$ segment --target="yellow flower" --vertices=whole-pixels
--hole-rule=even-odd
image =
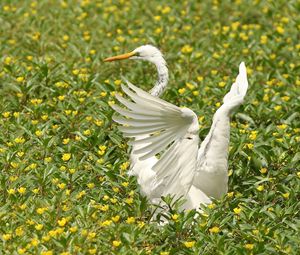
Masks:
[[[45,162],[50,163],[52,160],[52,158],[50,157],[46,157],[45,160]]]
[[[259,185],[256,189],[261,192],[262,191],[264,190],[264,185]]]
[[[237,207],[233,209],[234,213],[237,214],[241,214],[239,213],[243,210],[239,207]]]
[[[262,35],[260,38],[260,43],[262,44],[266,44],[268,39],[269,38],[265,35]]]
[[[38,41],[40,39],[40,35],[42,35],[38,32],[36,32],[31,36],[34,41]]]
[[[128,217],[126,220],[127,225],[128,224],[131,224],[135,222],[135,218],[133,217]]]
[[[267,168],[261,168],[260,171],[260,173],[264,174],[267,173]]]
[[[108,148],[104,145],[100,145],[99,148],[100,150],[104,151]]]
[[[168,6],[165,6],[165,7],[161,9],[162,14],[168,14],[171,10],[172,9]]]
[[[95,186],[95,184],[93,183],[89,183],[87,184],[88,188],[93,189]]]
[[[138,221],[138,224],[139,228],[143,228],[145,226],[145,222],[141,221]]]
[[[96,254],[97,253],[97,249],[95,248],[93,249],[89,249],[88,252],[89,250],[89,254]]]
[[[112,220],[106,220],[100,223],[100,225],[104,227],[109,226],[112,224]]]
[[[61,189],[64,189],[66,186],[66,184],[64,183],[60,183],[56,185]]]
[[[227,194],[227,198],[228,197],[230,198],[234,196],[234,192],[228,192]]]
[[[69,40],[69,36],[68,35],[64,35],[63,38],[64,41],[68,41]]]
[[[76,169],[72,168],[70,168],[69,171],[70,174],[74,174],[76,171]]]
[[[186,83],[186,87],[190,89],[191,90],[193,90],[195,87],[196,86],[188,82]]]
[[[4,241],[7,241],[11,239],[12,238],[12,234],[3,234],[2,237]]]
[[[76,195],[76,199],[79,199],[83,197],[86,193],[84,190],[80,192]]]
[[[18,248],[18,254],[25,254],[26,250],[26,248]]]
[[[58,225],[61,227],[65,226],[66,222],[67,224],[67,219],[63,217],[62,219],[57,221]]]
[[[72,226],[74,227],[70,227],[70,229],[69,229],[71,233],[75,233],[78,229],[78,227],[76,226]]]
[[[119,247],[121,245],[121,241],[114,240],[112,243],[114,247]]]
[[[225,87],[226,83],[227,82],[222,81],[218,83],[219,87]]]
[[[35,194],[39,193],[39,188],[36,188],[31,191]]]
[[[71,157],[71,153],[64,153],[62,157],[62,160],[65,161],[69,161]]]
[[[17,137],[17,139],[16,137],[14,141],[18,144],[23,144],[25,141],[26,140],[22,137]]]
[[[34,238],[34,239],[31,240],[31,245],[33,246],[37,246],[39,244],[39,240]]]
[[[133,203],[133,198],[126,198],[125,201],[125,203],[129,204],[129,205]]]
[[[185,88],[181,88],[179,89],[178,90],[178,91],[180,95],[184,93],[186,90]]]
[[[288,199],[290,195],[290,193],[288,192],[281,195],[286,199]]]
[[[160,251],[160,255],[169,255],[170,253],[166,251],[162,251],[161,253]]]
[[[87,136],[90,136],[91,134],[91,130],[88,129],[84,131],[83,134]]]
[[[35,228],[36,230],[40,230],[43,229],[43,225],[41,224],[36,224]]]
[[[101,211],[105,212],[109,210],[109,205],[102,205],[100,208]]]
[[[243,246],[248,250],[253,250],[254,246],[254,244],[253,244],[248,243]]]
[[[282,125],[277,125],[277,128],[282,130],[287,128],[289,126],[286,124],[280,124]]]
[[[17,118],[20,116],[20,112],[14,112],[13,115],[16,119]]]
[[[7,190],[8,194],[12,195],[15,194],[16,190],[15,192],[15,189],[9,189]]]
[[[36,211],[38,214],[42,214],[48,209],[45,207],[41,208],[37,208]]]
[[[64,140],[63,138],[63,144],[65,145],[69,143],[70,139],[69,138],[65,138]]]
[[[282,26],[278,26],[277,25],[276,30],[279,34],[283,34],[285,30],[284,29]]]
[[[111,106],[115,104],[115,101],[111,100],[107,102],[109,103],[108,104]]]
[[[191,248],[195,245],[195,241],[191,241],[189,242],[184,242],[185,247],[190,248]]]
[[[22,236],[24,233],[24,231],[22,227],[18,227],[15,231],[16,235],[18,236]]]
[[[41,119],[45,121],[48,120],[48,115],[44,114],[46,115],[42,115],[41,118]]]
[[[112,217],[112,221],[116,223],[117,222],[120,220],[120,216],[119,215],[115,215],[117,216]]]
[[[217,206],[213,203],[212,203],[207,206],[209,209],[213,209]]]
[[[25,187],[21,187],[17,189],[20,194],[24,194],[26,192],[26,188]]]
[[[197,79],[199,82],[203,81],[204,77],[203,79],[203,76],[198,76]]]
[[[103,121],[101,120],[95,120],[94,122],[98,127],[99,125],[99,127],[103,125]]]
[[[5,112],[3,113],[2,114],[4,118],[9,118],[11,114],[10,112]]]
[[[172,220],[176,222],[177,220],[178,222],[179,216],[178,214],[174,214],[172,215],[171,216]]]
[[[91,239],[95,238],[96,237],[96,233],[95,232],[91,232],[88,234],[88,238]]]
[[[244,145],[246,146],[244,147],[246,147],[251,150],[252,148],[253,150],[254,145],[249,143],[248,143]]]
[[[257,136],[258,131],[251,131],[250,135],[249,136],[250,140],[254,140],[258,137]]]
[[[63,101],[65,99],[65,95],[60,95],[59,97],[58,95],[58,100],[61,101]]]
[[[290,100],[290,97],[288,96],[284,96],[280,98],[282,99],[282,100],[286,102]]]
[[[211,70],[211,74],[214,75],[215,75],[219,72],[216,70]]]
[[[95,55],[96,54],[96,50],[92,49],[88,52],[92,55]]]
[[[8,57],[10,56],[6,57],[4,60],[4,62],[6,65],[10,65],[13,61],[12,57]]]
[[[159,34],[164,30],[161,28],[156,28],[154,32],[155,34]]]
[[[266,93],[263,97],[263,101],[268,102],[269,102],[269,97]]]
[[[50,249],[49,251],[43,251],[42,250],[41,255],[53,255],[53,253]]]
[[[20,76],[16,78],[16,81],[19,83],[21,83],[26,79],[22,76]]]
[[[128,187],[129,183],[130,182],[122,182],[122,186],[127,187]]]
[[[17,169],[15,168],[18,168],[19,164],[20,163],[12,162],[10,164],[13,168]]]
[[[43,133],[41,132],[43,131],[37,130],[35,133],[35,134],[37,137],[41,137]]]
[[[279,111],[283,108],[282,107],[281,105],[278,105],[273,107],[275,111]]]
[[[31,219],[29,219],[25,222],[29,225],[34,225],[35,224],[33,220]]]
[[[193,47],[192,47],[189,45],[185,45],[181,48],[181,52],[184,54],[187,54],[192,52],[193,51]]]
[[[216,226],[213,227],[209,229],[209,232],[212,233],[216,234],[220,232],[220,228]]]
[[[129,161],[122,163],[121,167],[120,165],[121,170],[123,170],[123,171],[127,169],[129,167],[130,163]]]
[[[215,105],[216,107],[220,107],[221,105],[220,101],[219,103],[218,101]]]

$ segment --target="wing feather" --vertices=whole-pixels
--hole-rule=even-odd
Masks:
[[[119,129],[125,136],[135,138],[129,143],[138,147],[133,150],[133,154],[138,156],[140,160],[146,160],[158,154],[162,155],[152,169],[156,174],[155,178],[152,182],[152,193],[151,198],[158,197],[169,194],[179,197],[187,193],[191,185],[196,167],[198,144],[198,119],[194,112],[186,108],[180,108],[161,99],[154,97],[148,93],[127,82],[127,86],[122,85],[122,91],[132,100],[130,101],[117,94],[116,97],[120,103],[124,105],[127,109],[122,108],[116,105],[112,106],[114,110],[124,117],[114,116],[113,120],[118,123],[125,126],[120,126]],[[147,172],[147,169],[142,170]]]

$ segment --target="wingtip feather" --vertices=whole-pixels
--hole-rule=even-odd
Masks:
[[[245,73],[246,73],[246,67],[244,62],[242,61],[239,66],[239,73],[242,73],[240,74]]]

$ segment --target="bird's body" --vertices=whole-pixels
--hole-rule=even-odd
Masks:
[[[168,71],[165,60],[159,50],[152,46],[146,45],[138,48],[130,53],[107,59],[105,61],[110,61],[127,58],[148,60],[156,65],[158,73],[158,80],[152,90],[148,93],[136,87],[127,81],[127,87],[122,85],[122,89],[132,101],[129,101],[117,94],[117,98],[127,109],[114,105],[114,110],[126,118],[114,117],[115,121],[123,125],[120,129],[126,137],[131,137],[132,152],[130,157],[131,165],[130,174],[136,176],[142,192],[154,204],[159,203],[162,196],[172,195],[176,199],[180,197],[186,199],[182,209],[198,209],[200,204],[206,204],[211,202],[211,197],[219,198],[227,192],[228,186],[228,152],[230,132],[230,112],[242,103],[248,87],[245,64],[241,63],[238,77],[228,93],[224,96],[223,104],[215,113],[210,131],[201,145],[198,137],[199,127],[197,115],[191,109],[178,107],[158,98],[164,90],[168,81]],[[161,154],[158,159],[157,154]]]

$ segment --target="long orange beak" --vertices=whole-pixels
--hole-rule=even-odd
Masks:
[[[109,62],[119,60],[127,59],[135,55],[135,52],[130,52],[128,53],[127,53],[120,55],[115,56],[104,59],[104,62]]]

